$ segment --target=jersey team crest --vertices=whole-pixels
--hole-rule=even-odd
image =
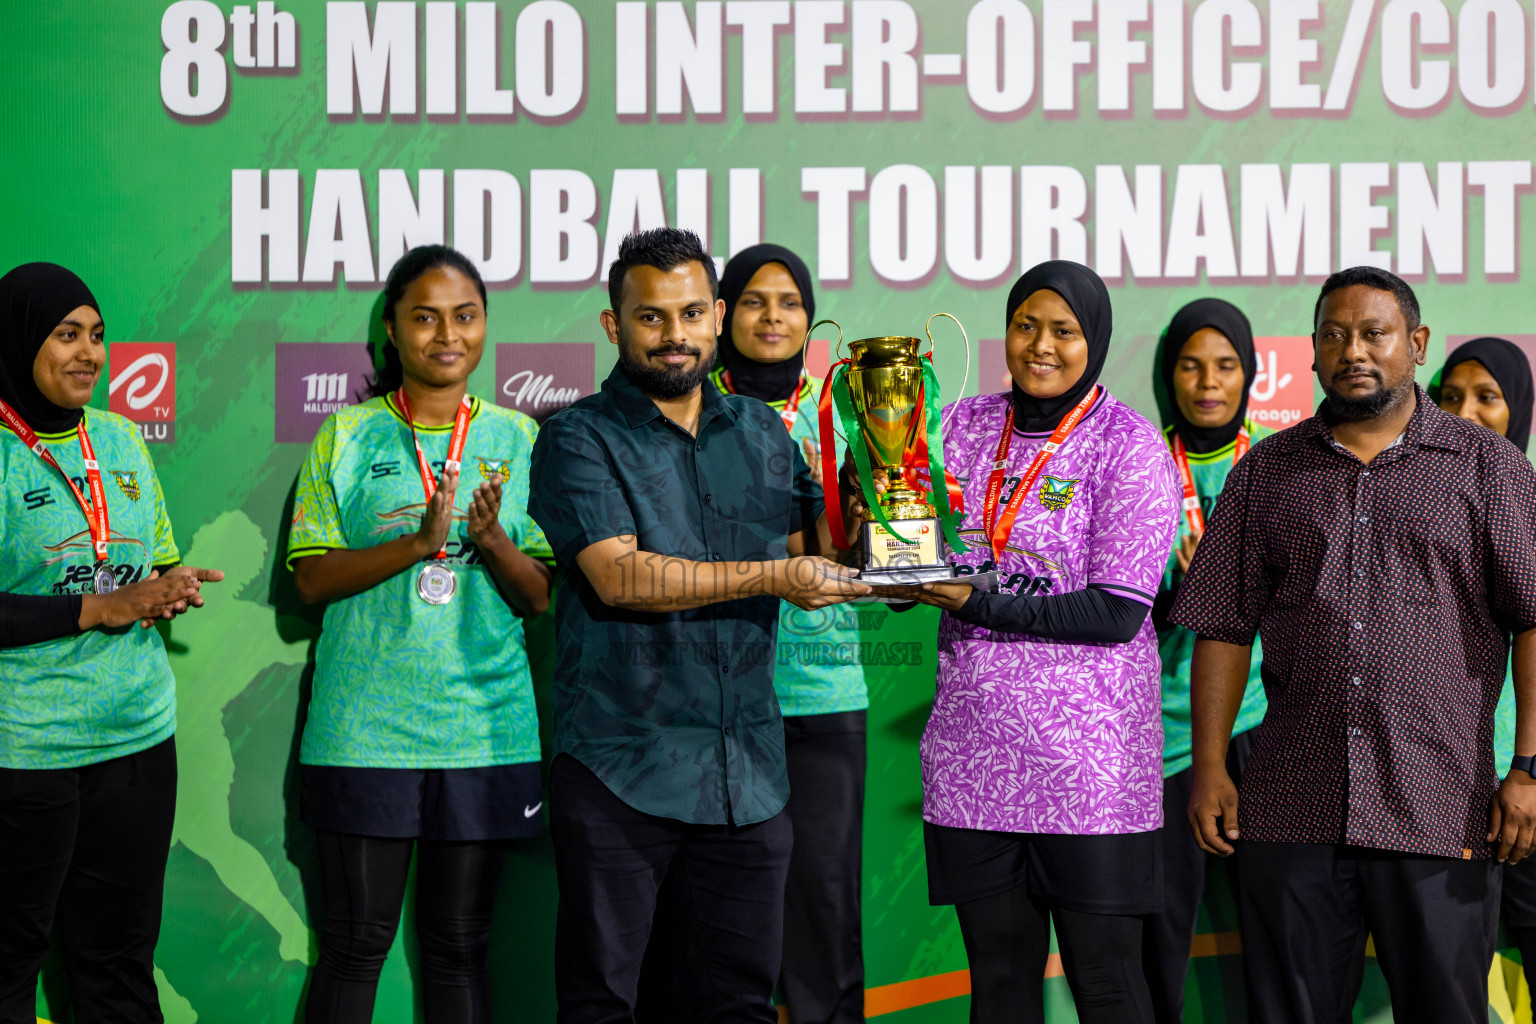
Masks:
[[[1042,507],[1054,511],[1064,510],[1071,502],[1074,496],[1074,489],[1078,479],[1062,479],[1046,475],[1043,479],[1040,495],[1040,500]]]
[[[115,480],[125,495],[132,501],[136,502],[140,499],[141,490],[136,478],[136,471],[122,471],[112,470],[111,472]]]
[[[497,479],[504,483],[508,480],[510,475],[507,468],[510,459],[488,459],[476,456],[482,478],[488,482]]]

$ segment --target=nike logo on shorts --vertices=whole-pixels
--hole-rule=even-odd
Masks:
[[[524,812],[523,811],[525,818],[532,818],[542,807],[542,801],[533,805],[525,807]]]

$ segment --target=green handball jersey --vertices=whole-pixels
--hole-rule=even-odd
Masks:
[[[0,650],[0,767],[14,769],[71,769],[140,752],[172,736],[175,725],[174,681],[159,631],[134,625],[123,629],[96,629],[43,643]],[[41,460],[9,430],[0,425],[0,482],[4,488],[4,510],[0,525],[0,591],[33,595],[93,594],[93,576],[97,568],[86,516],[61,474]],[[109,562],[120,586],[146,578],[153,567],[175,564],[179,557],[151,458],[136,426],[118,415],[89,409],[84,422],[97,457],[110,521]],[[39,436],[88,500],[90,495],[77,433],[70,432]]]
[[[528,416],[474,400],[445,559],[457,578],[457,591],[446,605],[429,605],[416,594],[417,565],[361,593],[332,601],[326,607],[300,761],[310,765],[422,769],[476,767],[537,761],[540,757],[537,717],[522,623],[501,594],[476,545],[467,537],[467,513],[475,488],[499,475],[503,481],[500,521],[513,544],[535,559],[552,560],[546,540],[526,512],[530,452],[538,428]],[[321,426],[298,481],[287,563],[333,549],[364,549],[408,535],[419,528],[426,501],[409,426],[390,395],[337,411]],[[416,428],[423,453],[437,475],[441,473],[452,425]]]
[[[786,601],[781,602],[773,680],[782,715],[791,716],[827,714],[867,709],[869,701],[864,674],[857,603],[848,603],[811,611],[803,610]],[[797,450],[803,455],[805,438],[818,447],[817,404],[822,382],[806,374],[802,377],[796,421],[789,434]],[[710,375],[721,392],[727,392],[721,368]],[[839,465],[845,453],[845,443],[835,440]],[[766,403],[781,414],[787,401]]]
[[[1162,718],[1164,733],[1164,778],[1191,767],[1192,761],[1190,666],[1196,635],[1183,627],[1171,626],[1159,633],[1159,650],[1162,666]],[[1235,442],[1213,452],[1203,454],[1187,453],[1202,512],[1207,522],[1233,464]],[[1261,724],[1268,707],[1261,680],[1262,649],[1257,637],[1253,645],[1248,684],[1232,730],[1235,737]],[[1171,552],[1162,584],[1163,590],[1172,590],[1180,576],[1176,555]],[[1252,444],[1273,433],[1270,429],[1245,420]],[[1181,513],[1174,543],[1175,552],[1189,531],[1188,518]],[[1164,431],[1171,449],[1173,432],[1171,427]]]

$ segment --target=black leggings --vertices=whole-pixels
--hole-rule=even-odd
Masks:
[[[507,853],[505,844],[378,838],[322,831],[318,835],[324,894],[324,913],[319,956],[306,1001],[306,1020],[314,1024],[368,1024],[372,1018],[378,978],[398,928],[413,848],[417,850],[416,929],[421,955],[425,1020],[430,1024],[487,1024],[491,1020],[488,950],[496,892]]]
[[[1142,920],[1137,917],[1076,912],[1046,905],[1030,894],[1028,885],[1022,884],[1002,894],[959,904],[956,908],[970,967],[971,981],[971,1024],[1044,1024],[1043,977],[1049,951],[1050,923],[1054,920],[1064,970],[1081,1024],[1149,1024],[1153,1019],[1150,994],[1141,966]]]

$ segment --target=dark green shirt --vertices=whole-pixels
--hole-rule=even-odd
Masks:
[[[822,498],[777,414],[762,402],[704,387],[697,436],[689,435],[615,369],[598,392],[554,415],[541,430],[532,454],[529,511],[550,542],[565,584],[557,606],[557,661],[554,675],[555,753],[570,754],[595,773],[621,800],[645,813],[698,824],[748,824],[766,820],[782,809],[788,797],[782,722],[772,682],[779,600],[763,595],[670,614],[629,611],[604,605],[574,561],[583,548],[609,538],[634,534],[640,551],[692,561],[737,561],[784,558],[788,535],[813,526],[822,510]]]

